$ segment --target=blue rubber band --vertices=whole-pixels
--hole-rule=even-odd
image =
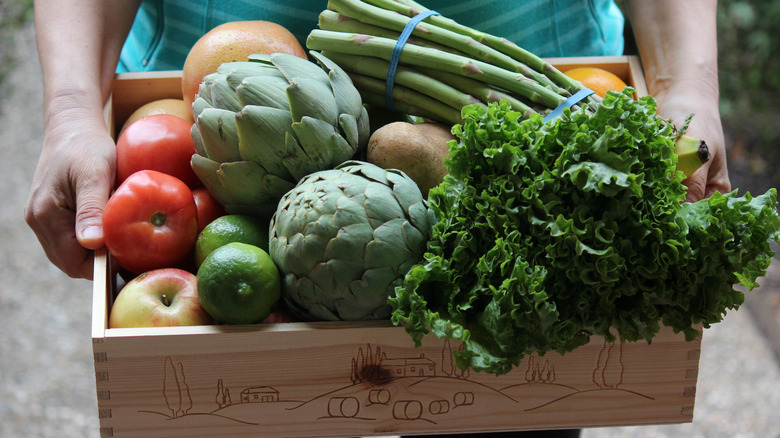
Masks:
[[[437,11],[429,10],[417,15],[411,18],[400,35],[394,47],[390,63],[387,74],[386,85],[386,106],[388,110],[394,110],[393,90],[396,72],[402,49],[418,23],[427,18],[433,15],[439,15]]]
[[[563,113],[564,108],[570,107],[576,104],[590,95],[594,93],[594,91],[587,88],[584,88],[568,98],[552,111],[552,112],[545,116],[544,121],[545,122],[549,121]]]

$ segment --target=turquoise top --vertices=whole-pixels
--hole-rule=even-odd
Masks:
[[[613,0],[485,0],[475,1],[439,0],[420,0],[424,6],[460,23],[486,33],[506,38],[541,57],[594,56],[623,55],[624,16]],[[304,47],[307,34],[317,27],[318,14],[327,7],[327,1],[301,0],[218,0],[143,0],[135,21],[121,53],[117,72],[142,71],[181,70],[189,50],[201,35],[220,24],[231,21],[266,20],[281,24],[295,34]]]

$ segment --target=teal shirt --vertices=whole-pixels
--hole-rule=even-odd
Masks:
[[[492,0],[468,1],[446,0],[421,0],[424,6],[460,23],[489,34],[506,38],[539,56],[548,57],[623,55],[624,17],[613,0]],[[262,0],[144,0],[121,53],[117,72],[143,71],[180,70],[189,50],[201,35],[220,24],[231,21],[252,20],[267,20],[283,25],[296,36],[304,47],[306,38],[311,30],[317,28],[318,15],[327,5],[327,1],[299,0],[274,1]]]

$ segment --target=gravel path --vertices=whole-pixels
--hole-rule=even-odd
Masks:
[[[0,436],[4,438],[60,437],[65,438],[98,437],[98,427],[90,328],[91,306],[90,281],[69,279],[49,263],[34,236],[23,221],[23,209],[41,143],[41,82],[32,27],[28,25],[15,35],[11,45],[5,45],[1,50],[14,50],[21,63],[8,74],[4,87],[6,98],[0,113],[0,192],[5,194],[0,210],[0,279]],[[704,336],[694,420],[692,424],[600,429],[588,429],[583,434],[584,438],[700,437],[715,438],[751,437],[780,438],[780,371],[773,346],[762,334],[754,320],[766,302],[772,301],[780,284],[773,272],[766,283],[768,290],[759,289],[761,303],[729,314],[725,321],[708,330]],[[765,310],[761,326],[767,331],[776,326],[778,314]]]

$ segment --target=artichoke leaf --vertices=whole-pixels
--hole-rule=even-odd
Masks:
[[[284,248],[277,248],[277,254],[284,254],[276,263],[280,266],[284,266],[285,271],[289,271],[299,276],[308,276],[309,273],[320,260],[320,254],[324,254],[326,248],[328,243],[328,239],[316,234],[304,234],[295,232],[285,240],[279,239],[286,244]]]
[[[316,165],[317,170],[334,166],[347,160],[353,157],[355,150],[336,130],[334,126],[319,119],[308,117],[304,117],[301,121],[292,124],[292,128],[294,132],[298,143],[310,161]]]
[[[234,89],[228,84],[225,75],[218,75],[213,78],[210,89],[211,95],[211,102],[213,107],[229,110],[233,112],[237,112],[241,109],[241,105],[239,102]]]
[[[289,84],[285,78],[281,75],[278,77],[269,75],[267,76],[254,76],[245,78],[237,88],[236,93],[238,100],[243,106],[250,105],[257,105],[289,110],[290,106],[288,101],[286,89]]]
[[[236,161],[241,159],[238,144],[238,137],[235,119],[235,113],[231,111],[217,108],[205,108],[198,117],[195,122],[200,134],[207,157],[219,162]]]
[[[270,54],[256,53],[258,54],[252,54],[247,57],[247,61],[250,62],[254,62],[267,65],[270,66],[275,67],[271,61]]]
[[[239,141],[239,151],[243,160],[257,162],[269,173],[285,179],[291,180],[293,177],[283,163],[283,157],[285,146],[285,139],[288,133],[292,133],[290,113],[285,110],[261,106],[247,105],[236,116],[236,123]]]
[[[407,210],[407,218],[413,226],[422,231],[427,236],[430,232],[436,222],[435,214],[428,206],[426,202],[418,202],[411,205]]]
[[[233,204],[237,201],[224,186],[218,176],[217,173],[220,167],[220,163],[200,155],[194,154],[191,159],[191,167],[200,180],[208,190],[221,205]]]
[[[340,169],[336,169],[332,172],[342,172],[335,181],[338,187],[349,200],[358,204],[364,210],[363,206],[366,200],[366,187],[373,182],[355,175],[355,174],[345,172]],[[365,212],[362,217],[364,220],[367,219]]]
[[[360,142],[358,123],[356,118],[352,114],[343,113],[339,115],[339,126],[343,132],[343,136],[347,141],[353,150],[357,150]]]
[[[309,159],[307,153],[302,149],[294,134],[288,133],[285,137],[283,163],[292,176],[294,180],[298,181],[306,176],[319,170],[321,170],[321,166],[317,163]]]
[[[270,62],[272,62],[287,79],[290,83],[300,80],[304,80],[322,84],[330,88],[328,75],[324,70],[308,60],[294,55],[279,52],[269,55]]]
[[[333,152],[333,157],[330,166],[332,166],[350,159],[355,155],[355,149],[339,133],[334,131],[334,132],[330,137],[330,146]]]
[[[196,154],[206,157],[208,157],[205,148],[200,132],[194,123],[191,127],[190,132],[194,145]]]
[[[330,137],[330,146],[333,151],[333,159],[330,164],[332,166],[350,159],[355,155],[355,149],[338,132],[333,132]]]
[[[286,274],[283,278],[283,286],[285,290],[293,290],[300,291],[300,294],[293,299],[282,294],[288,309],[300,318],[306,320],[335,321],[340,319],[330,309],[320,302],[323,295],[322,289],[307,277],[298,277],[293,274]]]
[[[352,320],[385,319],[390,316],[391,308],[387,301],[394,288],[395,283],[400,283],[399,274],[394,267],[385,266],[385,267],[370,269],[366,270],[362,278],[351,282],[350,289],[354,299],[336,303],[338,313],[343,319]],[[384,291],[377,294],[377,290]]]
[[[193,113],[195,120],[200,115],[205,108],[213,108],[209,100],[204,99],[201,95],[197,95],[193,103],[192,108]]]
[[[351,115],[356,118],[360,116],[362,112],[362,98],[359,92],[355,87],[352,81],[345,71],[334,62],[320,53],[313,51],[309,52],[328,73],[328,77],[335,97],[339,113],[343,114],[345,113]]]
[[[420,200],[422,195],[418,185],[406,174],[400,170],[390,169],[387,174],[387,178],[392,184],[393,194],[403,209],[407,212],[416,204],[420,204]]]
[[[357,119],[358,125],[358,140],[357,151],[363,150],[366,146],[370,137],[371,133],[370,121],[368,112],[365,106],[362,109],[360,117]]]
[[[390,182],[388,179],[388,171],[378,166],[368,166],[363,162],[356,160],[342,162],[337,168],[345,172],[359,175],[367,179],[385,186],[390,186]]]
[[[294,121],[301,121],[303,117],[307,116],[322,120],[331,125],[337,125],[339,113],[335,98],[329,84],[312,79],[306,78],[295,78],[292,80],[287,79],[290,83],[286,90],[291,112]]]
[[[306,116],[302,120],[291,125],[298,143],[309,159],[322,169],[330,165],[333,161],[333,151],[330,146],[331,140],[331,136],[336,132],[334,126],[322,120]]]
[[[350,284],[354,279],[362,276],[364,269],[360,260],[351,259],[347,260],[342,253],[341,259],[330,259],[321,257],[319,262],[315,264],[311,270],[307,275],[313,282],[325,290],[330,289],[331,293],[341,291],[348,290]],[[332,312],[336,310],[330,302],[328,306]]]
[[[236,90],[243,80],[249,77],[262,76],[275,76],[283,78],[283,75],[274,67],[255,62],[239,61],[237,62],[230,62],[224,63],[218,67],[217,72],[225,75],[228,84],[235,90]]]
[[[368,243],[366,247],[364,263],[366,269],[385,266],[400,266],[406,261],[412,259],[419,261],[422,257],[427,241],[426,237],[415,228],[404,218],[387,221],[374,230],[374,240]]]
[[[366,199],[364,206],[369,222],[375,228],[385,222],[396,219],[401,219],[406,217],[406,213],[401,207],[393,195],[391,189],[381,184],[375,183],[367,186],[365,192]]]
[[[265,216],[271,216],[277,207],[278,201],[286,192],[293,188],[295,184],[270,174],[257,163],[249,161],[237,161],[222,164],[217,174],[228,192],[242,205],[255,206],[265,211]]]
[[[361,267],[353,272],[354,275],[350,275],[351,279],[360,278],[364,269],[364,261],[366,254],[366,242],[370,242],[373,237],[373,229],[366,223],[355,223],[337,229],[337,233],[328,243],[323,255],[323,260],[337,260],[348,259],[353,262],[359,264]]]
[[[359,198],[354,198],[343,196],[338,198],[337,197],[335,210],[333,214],[333,225],[341,231],[345,235],[339,236],[347,240],[356,238],[359,239],[366,239],[371,240],[373,229],[368,222],[367,212],[363,206],[363,200]],[[360,228],[355,228],[356,224],[360,224]]]
[[[301,230],[305,238],[301,243],[308,245],[307,239],[315,237],[322,242],[322,247],[317,246],[315,247],[307,246],[300,248],[310,256],[317,255],[315,260],[319,260],[321,256],[324,252],[328,241],[335,236],[337,229],[333,224],[333,219],[319,199],[321,193],[299,193],[298,196],[297,211],[295,215],[296,229]],[[313,262],[305,264],[311,268]]]
[[[214,78],[219,74],[217,73],[212,73],[205,76],[199,85],[198,90],[196,97],[200,97],[204,99],[209,105],[213,106],[211,99],[211,92],[210,88]]]

